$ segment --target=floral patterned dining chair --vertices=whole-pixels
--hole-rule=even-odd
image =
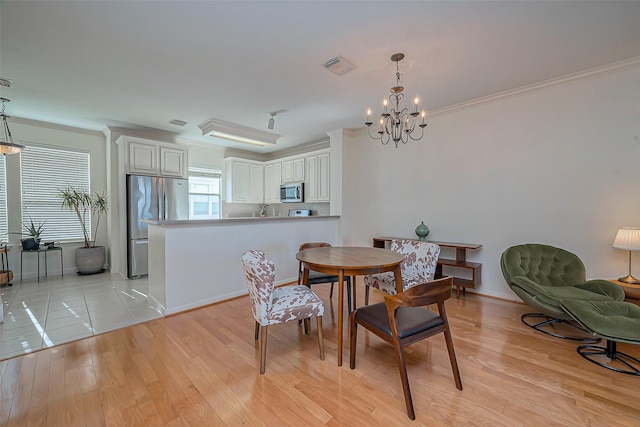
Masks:
[[[440,248],[437,244],[421,241],[405,239],[393,239],[390,244],[390,250],[400,253],[404,255],[404,260],[401,265],[402,277],[403,291],[419,284],[431,281],[434,279]],[[369,289],[374,288],[382,291],[388,294],[393,295],[397,294],[394,276],[392,272],[369,275],[364,277],[365,291],[365,305],[368,305],[369,299]]]
[[[322,317],[324,313],[323,303],[312,290],[303,285],[286,286],[275,288],[274,284],[275,274],[275,267],[272,261],[268,260],[263,252],[259,250],[249,250],[242,255],[241,259],[251,302],[251,309],[256,323],[255,332],[255,340],[260,336],[260,373],[264,375],[266,364],[266,350],[268,330],[268,326],[294,320],[305,319],[316,317],[321,360],[324,360],[324,347],[322,325]]]

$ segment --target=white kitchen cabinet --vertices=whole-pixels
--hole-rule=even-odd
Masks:
[[[305,158],[304,157],[288,160],[282,162],[282,183],[299,182],[304,181],[305,177]]]
[[[280,203],[280,186],[282,182],[282,163],[280,162],[274,163],[266,164],[264,168],[264,199],[265,203]]]
[[[250,190],[249,188],[250,200],[253,203],[264,203],[264,166],[255,164],[250,164],[249,174]]]
[[[305,182],[305,202],[330,202],[330,155],[329,150],[320,150],[315,152],[264,162],[233,157],[225,158],[225,202],[230,203],[280,203],[280,184],[299,182]]]
[[[128,143],[128,153],[129,157],[128,162],[128,172],[134,174],[156,174],[159,168],[158,161],[158,151],[159,147],[155,144],[151,143],[137,142],[132,141]]]
[[[226,176],[225,193],[225,199],[227,203],[263,203],[264,199],[264,167],[261,162],[257,162],[233,158],[227,158],[225,161]]]
[[[160,147],[160,175],[165,176],[173,176],[186,178],[188,175],[188,165],[186,159],[186,150],[173,148]]]
[[[173,144],[144,139],[125,136],[121,136],[117,141],[118,144],[123,144],[123,150],[125,157],[124,161],[126,174],[135,174],[161,176],[168,176],[184,178],[188,178],[188,164],[187,149]]]
[[[249,163],[237,161],[232,163],[231,164],[231,175],[227,182],[230,186],[231,190],[227,196],[230,197],[229,202],[249,202],[249,191],[250,187],[249,174]]]
[[[320,153],[305,157],[306,180],[305,178],[305,202],[330,202],[330,156],[329,152],[320,152]]]

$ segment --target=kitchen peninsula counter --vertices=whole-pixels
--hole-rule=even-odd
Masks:
[[[243,295],[248,294],[240,259],[243,253],[251,249],[263,250],[276,266],[276,285],[298,281],[298,264],[295,257],[301,242],[322,241],[337,245],[339,216],[277,217],[250,217],[207,220],[171,221],[146,221],[149,225],[149,295],[163,308],[166,314],[172,314]]]
[[[163,226],[178,226],[182,225],[193,226],[206,226],[228,224],[242,223],[259,221],[260,222],[285,221],[305,221],[312,220],[335,219],[341,218],[338,216],[330,216],[318,215],[316,216],[300,216],[296,217],[282,216],[252,217],[238,217],[219,219],[193,220],[177,220],[165,221],[143,220],[145,222],[149,224]]]

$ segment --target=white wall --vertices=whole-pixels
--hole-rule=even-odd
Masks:
[[[373,142],[364,131],[343,139],[342,238],[346,244],[370,245],[373,236],[415,236],[414,229],[422,221],[431,228],[430,239],[457,242],[482,243],[484,248],[468,253],[468,259],[483,263],[483,282],[478,292],[517,300],[504,281],[499,268],[499,258],[503,250],[514,244],[537,242],[562,247],[579,255],[585,264],[588,278],[616,278],[627,274],[627,253],[611,248],[617,229],[622,226],[640,226],[640,69],[636,68],[507,97],[431,117],[423,140],[398,147]],[[633,258],[633,274],[640,278],[640,253]]]

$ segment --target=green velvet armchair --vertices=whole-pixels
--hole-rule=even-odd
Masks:
[[[578,256],[563,249],[543,244],[523,244],[508,248],[501,255],[501,267],[504,278],[511,289],[528,305],[539,312],[525,314],[520,318],[526,325],[546,334],[561,338],[583,341],[597,341],[592,338],[586,338],[584,334],[568,335],[560,332],[554,327],[561,323],[584,331],[562,307],[561,300],[606,301],[622,301],[625,293],[620,286],[606,280],[586,280],[585,266]],[[532,321],[538,319],[537,324]]]

